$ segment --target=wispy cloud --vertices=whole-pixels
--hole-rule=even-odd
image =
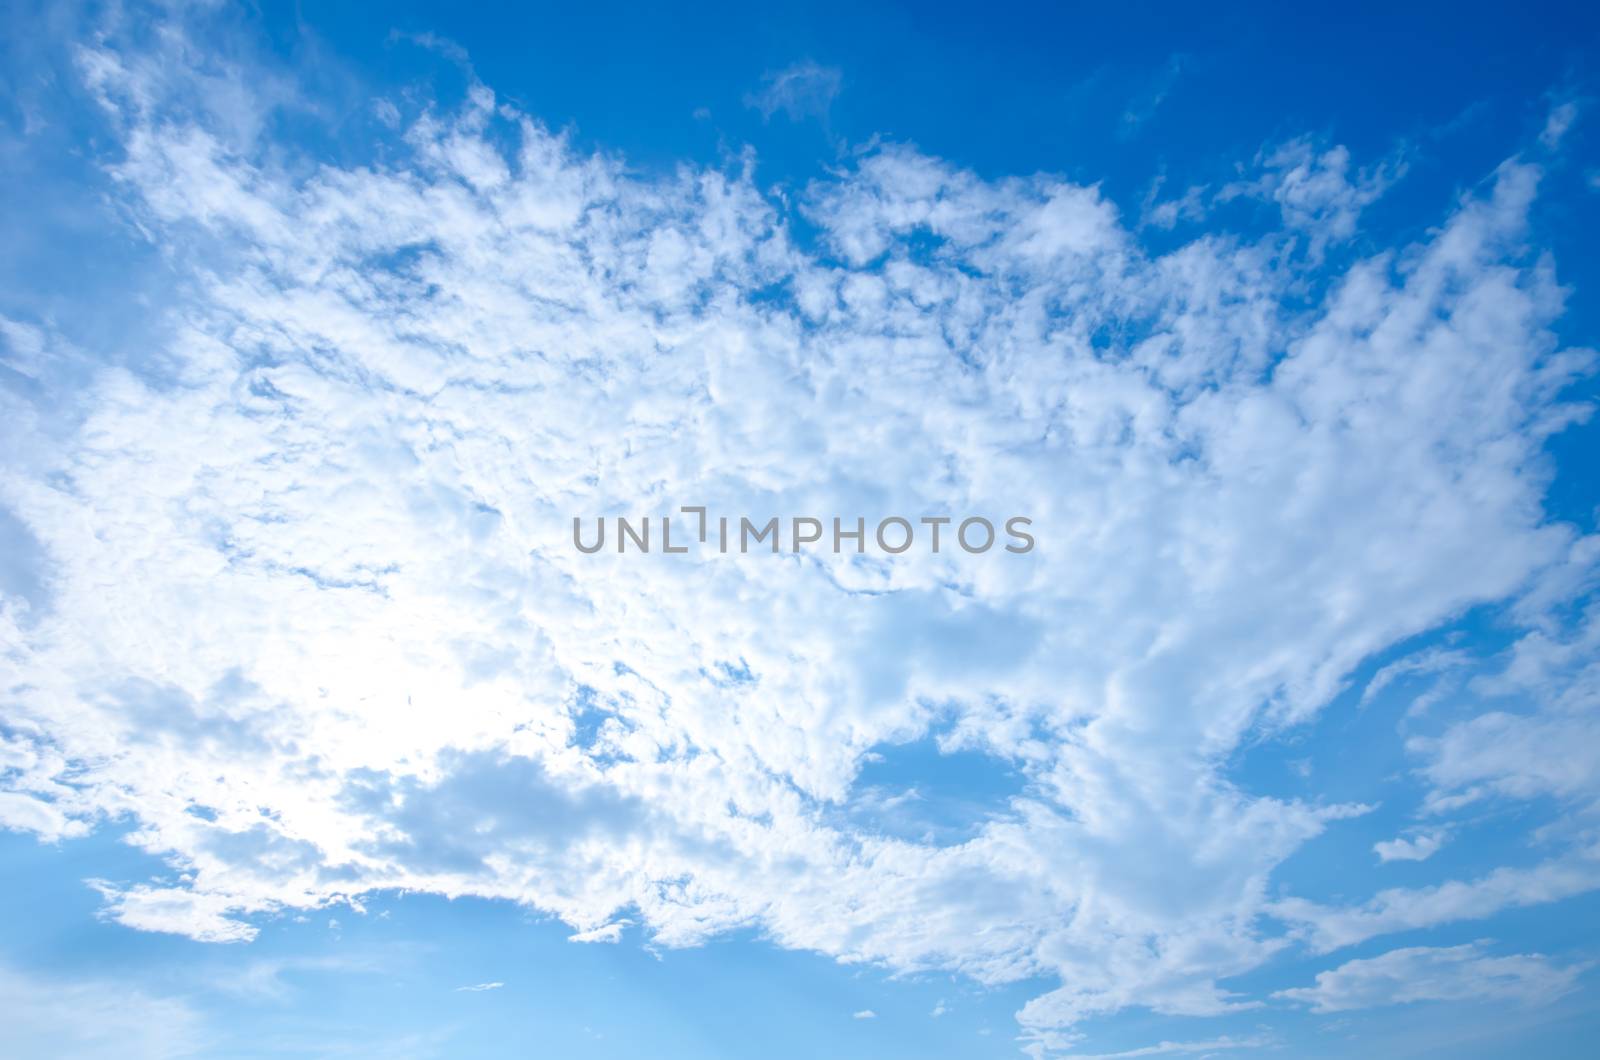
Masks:
[[[1134,98],[1130,100],[1123,114],[1118,136],[1126,138],[1137,134],[1143,126],[1151,120],[1175,86],[1182,72],[1184,61],[1181,56],[1172,56],[1162,68]]]
[[[1526,867],[1503,866],[1473,880],[1451,880],[1431,886],[1383,889],[1363,904],[1329,905],[1298,898],[1280,899],[1266,905],[1267,912],[1296,926],[1317,952],[1330,952],[1377,936],[1464,920],[1479,919],[1506,909],[1526,907],[1585,893],[1600,887],[1595,865],[1585,850]]]
[[[1568,131],[1578,119],[1579,107],[1576,101],[1567,100],[1551,108],[1540,136],[1540,144],[1546,148],[1553,150],[1558,147]]]
[[[1353,960],[1316,976],[1316,986],[1280,991],[1274,996],[1310,1005],[1315,1012],[1328,1013],[1395,1004],[1430,1001],[1499,1001],[1533,1005],[1552,1003],[1573,989],[1578,978],[1589,966],[1581,964],[1560,965],[1539,954],[1521,954],[1499,957],[1489,955],[1484,942],[1445,948],[1418,947],[1394,950],[1374,958]]]
[[[1278,205],[1286,227],[1306,234],[1313,257],[1319,257],[1328,246],[1352,239],[1362,211],[1380,198],[1389,187],[1403,176],[1407,167],[1402,157],[1389,159],[1352,171],[1351,153],[1342,145],[1320,148],[1310,138],[1299,138],[1263,151],[1258,161],[1262,171],[1258,176],[1227,185],[1217,192],[1217,199],[1224,202],[1246,196],[1263,198]]]
[[[841,71],[806,60],[763,76],[761,88],[745,97],[746,106],[759,110],[766,119],[781,111],[792,121],[801,121],[810,118],[826,119],[834,100],[842,90],[843,80]]]
[[[104,980],[45,978],[0,965],[0,1009],[6,1016],[0,1023],[0,1054],[17,1057],[69,1056],[86,1060],[151,1060],[206,1055],[213,1037],[201,1016],[186,1000],[159,996],[127,983]]]

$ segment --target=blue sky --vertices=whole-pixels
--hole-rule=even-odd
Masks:
[[[114,1056],[1581,1057],[1600,1026],[1600,453],[1594,420],[1600,196],[1593,67],[1600,17],[1583,5],[1203,9],[845,5],[548,7],[13,5],[0,20],[0,868],[13,909],[0,928],[0,1052],[21,1057]],[[571,546],[572,518],[676,516],[683,504],[733,518],[1031,517],[1029,552],[906,551],[585,555]]]

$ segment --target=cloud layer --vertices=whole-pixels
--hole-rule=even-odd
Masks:
[[[175,878],[100,885],[111,919],[217,942],[249,940],[260,918],[393,887],[513,899],[563,917],[582,941],[615,941],[634,925],[664,947],[754,927],[777,943],[903,971],[953,970],[989,984],[1042,975],[1060,983],[1019,1013],[1038,1050],[1071,1044],[1076,1022],[1132,1005],[1202,1016],[1262,1003],[1223,984],[1298,941],[1324,952],[1369,937],[1592,889],[1597,762],[1548,752],[1597,746],[1593,541],[1544,516],[1545,439],[1585,413],[1559,397],[1593,362],[1553,337],[1564,293],[1525,237],[1541,166],[1512,158],[1417,243],[1372,252],[1350,246],[1360,215],[1397,173],[1296,141],[1218,199],[1280,211],[1266,231],[1214,232],[1153,254],[1098,189],[1044,176],[988,180],[904,146],[875,146],[789,204],[761,189],[748,165],[638,178],[616,158],[584,155],[476,82],[461,107],[386,100],[371,124],[384,149],[359,166],[282,157],[238,111],[179,104],[196,78],[182,54],[150,54],[107,40],[79,50],[78,68],[120,146],[109,164],[127,214],[186,279],[165,347],[71,385],[63,340],[26,321],[6,325],[7,365],[40,385],[4,391],[6,532],[34,556],[0,604],[6,706],[0,822],[62,839],[124,816]],[[1542,863],[1339,906],[1270,890],[1274,870],[1299,847],[1369,806],[1254,791],[1232,768],[1244,747],[1312,722],[1366,659],[1487,603],[1507,605],[1518,639],[1506,656],[1470,661],[1472,702],[1499,702],[1409,741],[1434,818],[1483,799],[1548,797],[1579,810]],[[572,516],[661,515],[686,504],[746,515],[1029,514],[1040,542],[1031,554],[583,556],[570,546]],[[1021,790],[970,810],[966,838],[909,840],[859,822],[857,775],[872,757],[929,737],[1023,778]],[[1453,949],[1350,962],[1285,997],[1330,1011],[1360,1003],[1395,963],[1425,960],[1539,989],[1554,970]],[[1426,857],[1437,839],[1380,844],[1384,860]]]

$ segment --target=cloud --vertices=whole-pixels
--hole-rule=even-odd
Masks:
[[[838,69],[820,65],[809,59],[775,72],[768,72],[763,77],[763,88],[745,97],[746,106],[759,110],[766,120],[781,110],[792,121],[799,122],[811,118],[826,119],[832,104],[842,88],[842,74]]]
[[[207,985],[239,997],[254,1001],[265,1000],[281,1001],[291,998],[294,992],[292,978],[285,978],[291,973],[315,973],[340,975],[384,973],[393,971],[393,960],[359,956],[341,955],[334,957],[260,958],[244,963],[238,973],[207,979]]]
[[[1500,911],[1554,901],[1600,888],[1600,876],[1590,851],[1581,848],[1574,853],[1529,867],[1502,867],[1472,881],[1454,880],[1426,887],[1385,889],[1364,903],[1354,906],[1329,906],[1299,898],[1280,899],[1267,905],[1267,912],[1298,926],[1316,952],[1327,952],[1385,934],[1489,916]]]
[[[1206,188],[1190,187],[1179,197],[1162,201],[1157,198],[1165,178],[1158,178],[1153,184],[1145,202],[1140,224],[1166,230],[1172,229],[1181,221],[1197,221],[1203,219],[1207,212]]]
[[[15,792],[0,792],[0,826],[17,831],[33,832],[42,840],[53,842],[64,838],[88,835],[92,830],[91,824],[82,819],[74,819],[53,802]]]
[[[90,880],[90,885],[100,892],[106,903],[101,912],[101,917],[140,930],[186,935],[199,941],[218,943],[251,941],[259,930],[250,923],[225,915],[230,912],[259,909],[265,906],[227,893],[210,893],[191,889],[142,885],[124,887],[102,880]]]
[[[1102,189],[1046,175],[987,178],[903,145],[883,144],[814,182],[793,202],[766,193],[747,172],[684,165],[668,176],[635,176],[620,158],[586,154],[475,82],[461,105],[373,123],[379,161],[347,166],[184,105],[186,52],[154,54],[109,32],[79,50],[80,74],[102,103],[116,203],[185,280],[167,319],[170,337],[130,365],[106,354],[81,378],[30,360],[37,383],[0,389],[0,503],[35,544],[45,576],[0,606],[8,823],[68,837],[114,817],[134,822],[129,841],[173,866],[165,881],[100,882],[105,917],[208,941],[244,942],[265,917],[358,902],[383,888],[508,900],[560,916],[580,941],[608,941],[635,924],[649,945],[692,946],[720,934],[753,930],[772,943],[893,970],[954,972],[988,985],[1045,978],[1018,1018],[1035,1044],[1073,1040],[1082,1021],[1130,1007],[1201,1017],[1262,1003],[1222,986],[1298,942],[1330,948],[1592,889],[1600,880],[1578,834],[1534,868],[1506,868],[1341,905],[1276,891],[1275,870],[1298,849],[1367,809],[1312,790],[1304,799],[1256,789],[1233,766],[1239,754],[1314,720],[1361,664],[1472,609],[1503,604],[1522,644],[1506,673],[1584,688],[1584,640],[1550,618],[1595,566],[1573,530],[1543,512],[1547,439],[1577,416],[1560,396],[1593,365],[1555,335],[1564,294],[1547,260],[1528,252],[1528,214],[1542,173],[1513,159],[1416,241],[1334,263],[1291,246],[1351,239],[1359,213],[1397,172],[1296,140],[1247,172],[1239,193],[1273,202],[1276,221],[1263,232],[1209,232],[1158,254],[1143,245]],[[1027,513],[1040,546],[1028,555],[577,554],[568,538],[572,516],[669,515],[684,503],[746,514]],[[1564,715],[1506,710],[1491,734],[1460,714],[1411,745],[1420,777],[1443,798],[1584,788],[1527,759],[1556,734],[1530,735],[1515,763],[1486,753],[1556,722],[1574,740],[1585,717],[1576,691]],[[873,759],[920,740],[963,753],[1016,780],[973,806],[958,839],[888,836],[859,822],[917,787],[859,781]],[[773,76],[766,113],[814,114],[838,78]],[[47,321],[26,322],[26,351],[66,349]]]
[[[615,943],[620,941],[623,932],[632,922],[626,919],[621,919],[584,931],[577,932],[569,936],[569,941],[588,943]]]
[[[138,988],[122,983],[44,978],[0,966],[0,1053],[14,1057],[69,1056],[93,1060],[112,1058],[163,1060],[176,1057],[205,1055],[212,1039],[197,1013],[183,1001],[153,996]]]
[[[1402,861],[1424,861],[1438,851],[1444,842],[1443,834],[1436,832],[1424,832],[1411,837],[1397,837],[1391,840],[1376,842],[1373,847],[1381,862]]]
[[[1215,1053],[1229,1050],[1263,1048],[1273,1044],[1272,1040],[1263,1036],[1244,1037],[1222,1036],[1213,1039],[1190,1041],[1163,1041],[1153,1045],[1113,1053],[1092,1055],[1075,1053],[1068,1054],[1078,1060],[1133,1060],[1140,1057],[1201,1054]]]
[[[1375,673],[1363,691],[1360,702],[1364,708],[1396,682],[1409,678],[1438,676],[1472,663],[1471,655],[1462,651],[1445,649],[1430,649],[1385,665]]]
[[[877,1018],[877,1014],[870,1009],[855,1012],[852,1018],[858,1020],[865,1020]]]
[[[1309,250],[1313,257],[1320,256],[1330,244],[1342,243],[1354,237],[1360,213],[1406,172],[1404,161],[1392,160],[1351,173],[1351,158],[1348,150],[1339,144],[1322,150],[1311,139],[1301,138],[1271,148],[1258,159],[1262,171],[1259,176],[1227,185],[1218,194],[1219,202],[1244,197],[1258,197],[1275,203],[1280,209],[1285,226],[1309,235]]]
[[[1576,102],[1568,100],[1552,108],[1539,137],[1541,145],[1548,149],[1554,150],[1577,119],[1579,108]]]
[[[503,988],[505,983],[496,981],[494,982],[486,982],[468,986],[457,987],[456,992],[482,992],[496,990]]]
[[[1483,942],[1445,948],[1418,947],[1394,950],[1375,958],[1353,960],[1316,976],[1316,986],[1279,991],[1275,996],[1311,1006],[1314,1012],[1327,1013],[1422,1001],[1502,1001],[1528,1005],[1547,1004],[1570,992],[1587,965],[1559,966],[1538,953],[1499,957],[1487,956]]]
[[[1420,770],[1430,784],[1427,807],[1439,815],[1487,798],[1522,800],[1551,797],[1586,818],[1600,810],[1600,683],[1600,609],[1582,600],[1593,584],[1593,558],[1600,550],[1600,538],[1590,536],[1574,541],[1568,565],[1577,584],[1545,601],[1550,614],[1493,660],[1494,668],[1471,681],[1479,700],[1501,707],[1452,720],[1435,734],[1417,734],[1406,740],[1407,751],[1421,760]],[[1547,586],[1540,586],[1540,595],[1553,593]]]

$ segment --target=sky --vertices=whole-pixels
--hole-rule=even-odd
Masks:
[[[1600,141],[1593,5],[1232,6],[1090,5],[295,5],[10,3],[0,10],[0,889],[0,1054],[19,1057],[1584,1057],[1600,1027],[1600,316]],[[683,509],[778,526],[779,548],[720,549]],[[618,519],[651,519],[655,549],[618,551]],[[994,548],[967,550],[953,535],[971,517],[1000,529]],[[828,548],[832,519],[865,525],[863,548]],[[575,548],[574,521],[612,533],[598,553]],[[894,517],[915,536],[900,553],[873,538]],[[794,518],[822,523],[822,544],[796,547]],[[924,519],[950,518],[935,551]]]

